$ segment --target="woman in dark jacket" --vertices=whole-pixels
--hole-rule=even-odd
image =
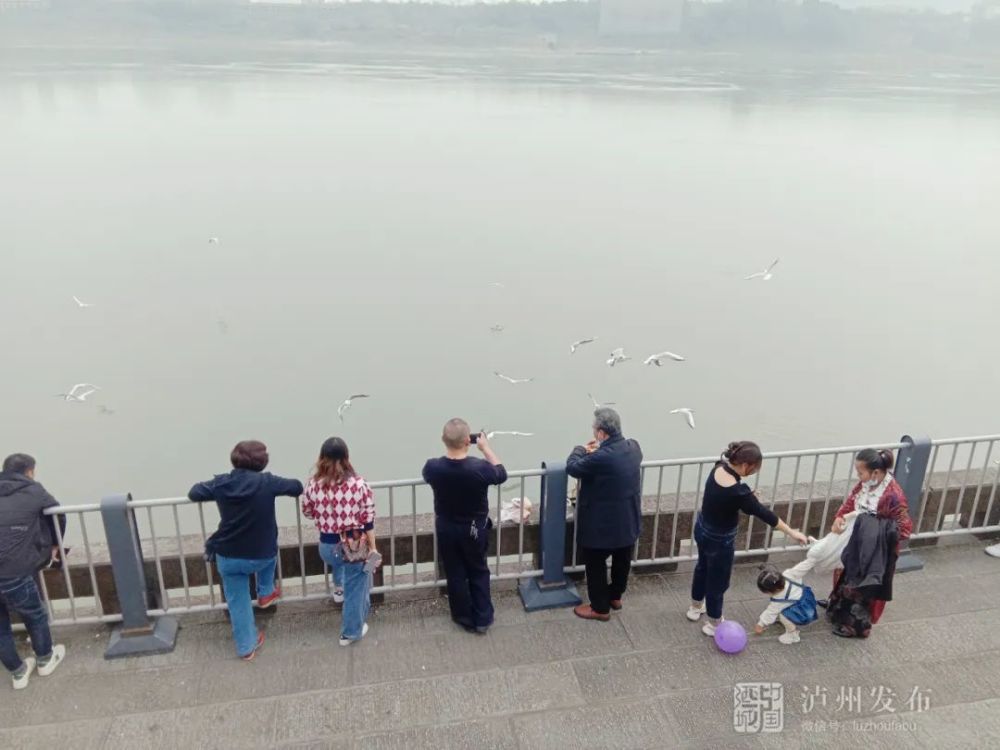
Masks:
[[[256,576],[259,607],[265,608],[273,605],[281,596],[281,589],[275,587],[274,578],[278,551],[275,496],[297,497],[303,493],[303,486],[299,480],[282,478],[263,471],[269,460],[266,446],[261,442],[252,440],[238,443],[231,453],[232,473],[215,476],[212,480],[194,485],[189,493],[189,499],[196,502],[216,501],[221,516],[218,530],[206,541],[206,556],[214,560],[222,581],[228,605],[237,653],[246,661],[252,661],[264,640],[263,632],[256,629],[249,589],[249,577]]]
[[[641,519],[641,469],[642,453],[638,442],[622,437],[620,417],[615,410],[603,406],[594,412],[594,440],[586,446],[577,446],[567,460],[567,474],[581,480],[576,512],[577,539],[585,564],[590,603],[576,607],[574,613],[581,618],[608,621],[611,609],[620,610],[629,575],[633,548],[639,535]],[[608,556],[612,559],[610,587],[607,572]]]
[[[762,464],[762,453],[756,443],[743,441],[730,443],[706,481],[702,506],[695,523],[694,537],[698,550],[698,558],[692,582],[692,603],[686,613],[688,620],[698,621],[707,610],[708,620],[701,629],[705,635],[714,636],[716,627],[722,619],[724,595],[729,586],[735,551],[734,546],[741,513],[754,516],[803,545],[809,541],[803,533],[791,528],[770,509],[761,503],[749,486],[741,480],[756,473]]]

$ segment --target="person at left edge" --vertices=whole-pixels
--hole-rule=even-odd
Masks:
[[[271,606],[281,597],[281,589],[275,587],[274,578],[278,551],[275,506],[276,496],[299,497],[304,490],[300,480],[279,477],[263,471],[270,459],[264,442],[249,440],[237,444],[230,455],[233,471],[193,486],[188,495],[190,500],[197,502],[216,501],[220,515],[219,527],[206,542],[206,558],[214,560],[222,581],[228,605],[237,653],[243,660],[252,661],[264,641],[264,634],[256,628],[249,588],[250,575],[256,576],[258,604],[262,609]]]

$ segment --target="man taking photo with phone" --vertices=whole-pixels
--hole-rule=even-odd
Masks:
[[[507,472],[491,448],[484,433],[472,435],[467,421],[455,417],[444,425],[442,436],[446,449],[445,456],[427,460],[421,475],[433,490],[436,532],[439,556],[445,571],[452,620],[468,631],[484,634],[493,623],[494,611],[490,595],[490,574],[486,559],[490,531],[494,525],[489,517],[488,488],[492,485],[499,485],[507,481]],[[468,457],[471,444],[476,445],[485,458]]]

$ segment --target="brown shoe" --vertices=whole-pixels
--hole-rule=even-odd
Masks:
[[[612,610],[617,611],[622,610],[622,600],[620,599],[610,600],[610,606]]]
[[[574,614],[579,617],[584,619],[595,620],[606,622],[610,620],[610,614],[603,614],[596,612],[587,604],[582,604],[574,608]]]

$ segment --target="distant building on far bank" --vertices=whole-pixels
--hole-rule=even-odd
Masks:
[[[602,36],[661,36],[677,34],[682,29],[686,0],[600,0],[600,14],[599,31]]]

